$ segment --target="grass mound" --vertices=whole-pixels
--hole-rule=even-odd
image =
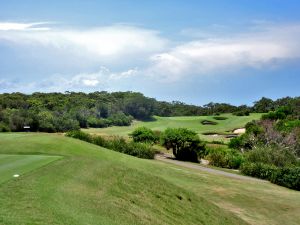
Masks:
[[[297,224],[300,218],[300,213],[296,213],[300,206],[300,193],[268,183],[239,180],[185,168],[162,162],[140,159],[96,146],[82,141],[56,134],[11,134],[0,134],[0,154],[61,155],[63,158],[43,167],[0,185],[0,224],[7,224],[149,224],[270,224]],[[257,205],[264,205],[264,210],[260,209]]]

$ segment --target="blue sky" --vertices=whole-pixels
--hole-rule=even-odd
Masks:
[[[195,104],[204,104],[211,101],[238,104],[250,104],[263,96],[275,99],[284,96],[299,96],[300,70],[300,1],[285,0],[253,0],[193,1],[165,0],[139,1],[135,0],[109,1],[25,1],[10,1],[0,1],[0,93],[18,91],[28,93],[39,91],[49,92],[54,91],[82,91],[86,92],[99,91],[138,91],[161,100],[178,100]]]

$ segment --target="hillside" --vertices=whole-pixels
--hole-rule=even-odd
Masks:
[[[174,128],[182,127],[190,129],[198,133],[201,139],[209,141],[229,141],[222,134],[231,134],[234,129],[240,128],[244,127],[246,123],[251,121],[260,119],[262,114],[258,113],[252,113],[248,116],[235,116],[231,114],[223,114],[220,116],[228,118],[224,120],[218,120],[214,119],[214,116],[207,116],[169,117],[163,117],[155,116],[153,121],[149,121],[145,122],[141,121],[135,121],[131,126],[117,127],[117,126],[105,128],[97,128],[83,129],[83,131],[93,134],[108,135],[113,135],[126,136],[138,127],[144,126],[152,129],[162,131],[169,127]],[[200,122],[206,120],[212,121],[218,124],[214,125],[204,125]],[[220,134],[221,135],[204,135],[205,133],[209,134],[210,133]]]
[[[240,180],[207,173],[152,160],[142,160],[105,149],[77,140],[69,138],[56,134],[9,133],[0,135],[0,153],[15,155],[45,155],[62,156],[63,158],[0,184],[0,224],[153,224],[293,224],[297,224],[300,219],[299,213],[300,203],[300,193],[268,183]]]

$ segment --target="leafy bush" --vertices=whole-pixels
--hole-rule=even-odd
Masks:
[[[248,110],[242,110],[240,111],[239,111],[232,113],[233,115],[240,116],[249,116],[250,115],[250,111]]]
[[[240,153],[234,150],[219,147],[217,148],[213,148],[208,150],[207,157],[206,157],[211,165],[224,168],[237,169],[240,167],[244,160],[243,155]]]
[[[146,143],[153,144],[159,141],[159,136],[155,132],[148,128],[144,127],[140,127],[136,129],[129,135],[133,138],[134,143],[135,142],[142,142]]]
[[[161,145],[167,148],[167,150],[172,149],[173,153],[176,158],[176,159],[186,161],[198,162],[198,155],[199,157],[204,150],[205,152],[205,144],[200,140],[198,135],[193,131],[189,130],[185,128],[167,128],[161,135]]]
[[[3,123],[0,123],[0,132],[9,132],[10,130],[9,126]]]
[[[131,142],[127,143],[125,139],[120,137],[115,137],[112,139],[104,139],[103,137],[99,136],[93,136],[84,132],[77,130],[73,131],[66,132],[66,136],[82,140],[100,146],[116,151],[141,158],[149,159],[153,159],[155,154],[155,152],[149,144]]]
[[[268,147],[262,146],[264,147],[258,147],[246,153],[246,161],[252,163],[260,163],[272,165],[279,167],[294,165],[297,163],[297,159],[295,155],[290,151],[286,149],[282,148],[274,147]]]
[[[282,168],[271,165],[260,163],[251,163],[247,162],[249,163],[244,163],[241,168],[241,172],[246,175],[263,179],[267,179],[273,183],[289,188],[297,190],[300,190],[300,167],[282,167]]]
[[[93,137],[89,134],[86,133],[79,130],[72,130],[74,131],[70,131],[65,134],[68,137],[70,137],[84,141],[92,143],[91,142],[93,141]]]
[[[246,162],[248,163],[244,163],[241,167],[241,172],[246,175],[263,179],[271,179],[272,176],[277,169],[277,167],[273,165],[270,165],[262,163],[256,163]]]
[[[278,168],[272,175],[270,180],[271,182],[282,186],[300,191],[300,167],[286,167],[282,168]]]

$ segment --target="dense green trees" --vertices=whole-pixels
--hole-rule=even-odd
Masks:
[[[112,93],[104,92],[95,92],[87,94],[80,92],[52,93],[41,93],[37,92],[30,95],[20,93],[0,94],[0,122],[1,130],[22,131],[24,126],[30,126],[32,131],[59,132],[72,129],[91,127],[105,127],[114,125],[121,126],[126,126],[130,124],[133,119],[146,120],[151,119],[153,115],[164,116],[179,116],[208,115],[226,113],[246,114],[250,112],[268,112],[270,109],[275,110],[283,106],[287,106],[293,115],[300,115],[300,98],[284,98],[274,101],[264,98],[255,103],[254,107],[250,107],[243,105],[239,107],[224,103],[212,103],[202,106],[189,105],[178,101],[166,102],[156,101],[155,99],[146,97],[142,93],[128,92],[116,92]]]

